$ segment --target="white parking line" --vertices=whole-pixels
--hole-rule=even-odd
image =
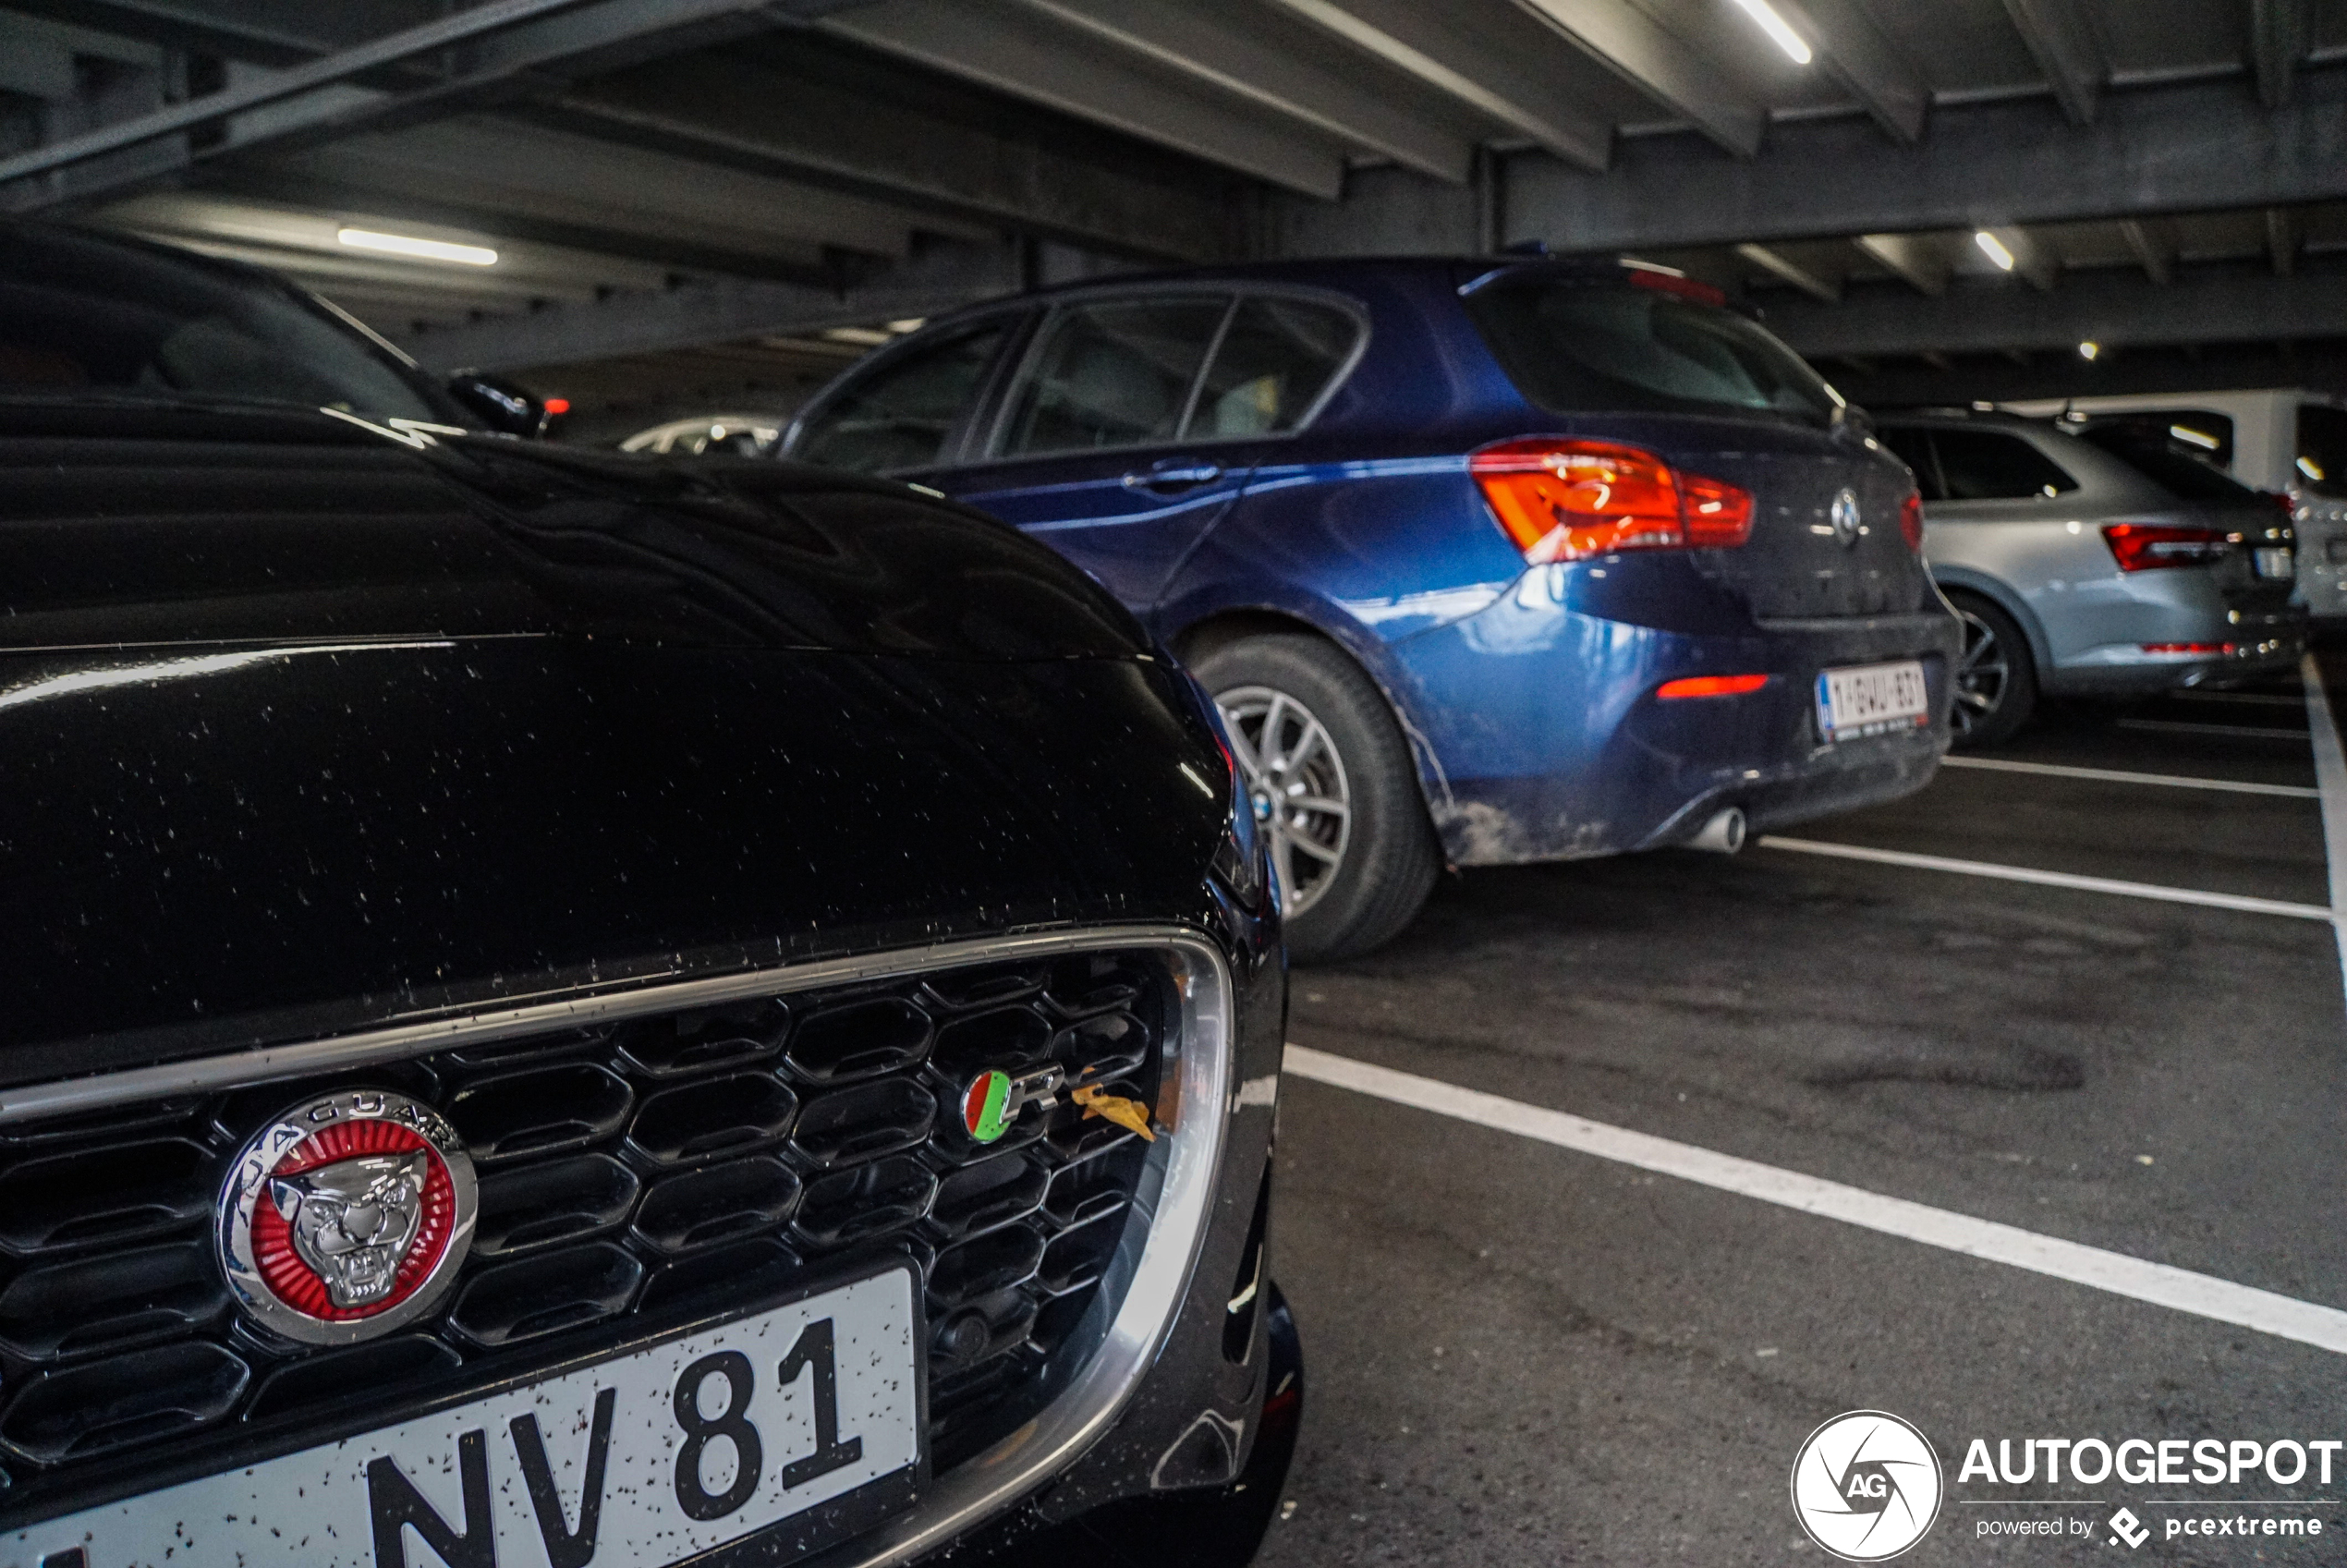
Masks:
[[[1752,841],[1760,846],[1820,856],[2187,905],[2331,922],[2335,912],[2328,906],[2203,891],[1827,842],[1765,835]]]
[[[2171,700],[2215,702],[2243,705],[2286,707],[2295,710],[2302,706],[2302,697],[2275,693],[2255,693],[2218,690],[2185,689],[2172,691],[2163,694]]]
[[[2238,725],[2182,721],[2127,719],[2117,722],[2118,728],[2139,731],[2240,738],[2304,740],[2306,736],[2306,731],[2284,727]]]
[[[2244,782],[1954,755],[1943,756],[1941,766],[2049,775],[2091,781],[2203,789],[2281,797],[2313,799],[2321,797],[2318,788]]]
[[[1283,1070],[1293,1076],[1843,1222],[2341,1354],[2347,1354],[2347,1312],[2187,1270],[1906,1200],[1290,1043]]]
[[[2317,778],[2320,795],[2330,894],[2335,906],[2347,908],[2347,760],[2317,662],[2311,653],[2303,659],[2302,671]],[[2347,922],[2337,927],[2343,985],[2347,985]]]

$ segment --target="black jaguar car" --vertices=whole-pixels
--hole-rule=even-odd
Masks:
[[[1302,1394],[1296,1336],[1265,1272],[1271,1136],[1285,1001],[1275,891],[1211,706],[1079,572],[1003,526],[897,486],[769,464],[582,456],[467,427],[466,406],[312,301],[260,274],[108,239],[0,232],[0,1541],[23,1568],[569,1568],[696,1563],[1244,1561],[1278,1495]]]

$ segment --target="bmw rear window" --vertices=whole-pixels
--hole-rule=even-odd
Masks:
[[[1500,363],[1527,399],[1550,413],[1642,411],[1757,415],[1818,425],[1830,424],[1842,401],[1799,356],[1755,322],[1728,310],[1657,289],[1537,274],[1495,278],[1464,297],[1467,310]]]

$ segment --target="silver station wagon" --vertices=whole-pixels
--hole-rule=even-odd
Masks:
[[[1925,553],[1932,577],[1963,616],[1967,636],[1954,687],[1953,744],[1989,747],[2010,737],[2029,717],[2041,695],[2120,697],[2244,679],[2292,668],[2304,650],[2304,613],[2289,603],[2294,581],[2293,535],[2287,506],[2134,425],[2081,428],[2006,416],[1955,412],[1884,416],[1876,435],[1913,468],[1925,505]]]

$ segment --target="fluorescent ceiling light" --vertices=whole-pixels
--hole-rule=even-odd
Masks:
[[[346,247],[412,258],[478,266],[490,266],[498,262],[498,252],[492,249],[347,227],[338,230],[338,241]]]
[[[1753,18],[1769,36],[1795,64],[1807,65],[1813,58],[1810,47],[1765,0],[1736,0],[1737,4]]]
[[[2082,359],[2091,361],[2097,359],[2099,353],[2099,344],[2090,340],[2080,342],[2076,349]]]
[[[825,339],[837,343],[870,346],[882,345],[890,342],[893,335],[887,332],[860,327],[842,327],[826,330],[822,334]]]
[[[908,334],[918,330],[926,324],[926,318],[908,318],[888,322],[887,325],[891,332],[896,334]]]
[[[2317,482],[2322,482],[2326,477],[2322,468],[2311,458],[2301,455],[2296,460],[2296,467],[2306,478]]]
[[[1995,235],[1984,230],[1975,233],[1976,244],[2000,270],[2011,272],[2015,264],[2015,259],[2013,253]]]
[[[2219,450],[2220,444],[2218,438],[2206,432],[2188,427],[2171,424],[2168,432],[2172,438],[2211,452]]]

